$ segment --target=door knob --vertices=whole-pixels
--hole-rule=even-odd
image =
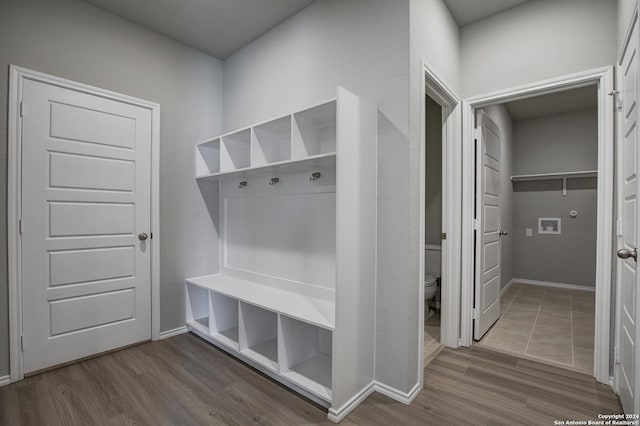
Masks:
[[[148,239],[148,237],[147,233],[140,233],[138,236],[138,237],[140,241],[144,241]]]
[[[499,234],[499,236],[504,236],[508,235],[508,232],[506,231],[500,231]]]
[[[617,251],[617,255],[620,259],[624,259],[633,258],[637,263],[637,248],[634,248],[633,251],[628,250],[623,248]]]

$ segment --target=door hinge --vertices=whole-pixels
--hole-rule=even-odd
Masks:
[[[479,310],[476,308],[475,307],[472,311],[472,317],[474,320],[478,320],[479,318]]]
[[[23,117],[25,113],[24,108],[24,104],[21,100],[20,104],[19,111],[21,117]]]
[[[24,351],[24,337],[22,336],[20,336],[20,343],[21,351]]]
[[[621,237],[623,236],[622,223],[622,222],[619,218],[616,222],[616,233],[617,237]]]
[[[478,230],[480,228],[480,224],[478,219],[473,219],[473,228],[474,230]]]
[[[22,219],[19,219],[19,234],[22,235]]]
[[[620,364],[619,353],[619,347],[615,347],[614,350],[614,361],[616,364]]]
[[[614,106],[616,110],[621,111],[623,108],[623,100],[620,91],[615,90],[607,94],[613,98]]]
[[[481,138],[481,128],[475,128],[473,134],[475,139],[478,140]]]
[[[446,240],[447,238],[447,233],[443,233],[445,232],[441,233],[441,238],[442,240]]]

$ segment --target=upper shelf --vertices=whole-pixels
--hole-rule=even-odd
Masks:
[[[597,177],[597,170],[590,170],[586,171],[564,172],[538,174],[518,175],[511,176],[511,182],[528,181],[547,180],[551,180],[571,178],[582,178]]]
[[[245,175],[252,170],[270,171],[269,167],[277,166],[282,172],[295,171],[295,165],[307,161],[314,161],[320,158],[333,157],[333,160],[323,161],[321,166],[335,166],[337,131],[337,100],[333,99],[307,109],[216,137],[196,145],[196,178],[203,178],[219,180],[224,176],[241,172]]]

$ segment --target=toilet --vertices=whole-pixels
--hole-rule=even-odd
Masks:
[[[425,301],[428,301],[432,299],[436,296],[438,288],[438,283],[440,275],[441,261],[441,246],[429,244],[425,246],[425,272],[424,289]],[[429,308],[429,314],[432,315],[433,311]]]
[[[425,300],[427,301],[431,299],[436,295],[437,287],[437,279],[431,275],[427,273],[425,276],[424,292],[425,296]]]

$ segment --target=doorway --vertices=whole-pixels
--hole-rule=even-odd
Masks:
[[[425,228],[424,262],[425,266],[424,287],[424,364],[428,363],[441,347],[441,319],[442,307],[441,300],[442,286],[446,284],[442,279],[442,243],[446,238],[443,223],[443,206],[442,202],[443,190],[443,165],[444,161],[443,152],[442,126],[444,121],[442,107],[431,97],[426,94],[425,103],[425,118],[426,122],[425,147]]]
[[[493,301],[501,305],[494,322],[507,313],[509,306],[500,304],[502,290],[506,301],[530,296],[539,300],[535,315],[512,312],[512,316],[527,315],[532,324],[526,343],[522,343],[525,353],[535,335],[543,334],[542,330],[534,331],[539,312],[558,314],[559,309],[550,306],[578,306],[582,303],[593,310],[593,374],[597,380],[605,383],[609,382],[609,340],[613,198],[613,108],[608,94],[612,89],[612,69],[604,68],[466,100],[464,109],[463,168],[466,173],[463,184],[463,210],[461,344],[469,347],[474,339],[491,339],[491,335],[473,336],[473,319],[482,313],[475,310],[478,301],[476,287],[478,267],[501,266],[499,262],[487,262],[482,266],[477,259],[477,236],[482,239],[483,220],[476,221],[476,212],[479,206],[475,203],[475,168],[478,164],[474,148],[476,138],[475,117],[483,109],[488,113],[492,106],[527,100],[542,100],[545,95],[552,96],[563,96],[572,101],[577,92],[566,91],[590,87],[595,93],[597,108],[595,112],[595,148],[591,148],[596,154],[595,169],[571,164],[576,158],[563,156],[560,151],[545,154],[539,163],[546,167],[565,159],[565,164],[573,167],[556,170],[517,170],[514,160],[511,173],[501,174],[520,182],[511,183],[514,213],[517,199],[525,210],[519,215],[513,214],[511,229],[494,226],[496,233],[508,233],[511,245],[516,246],[515,238],[522,239],[525,248],[535,246],[534,241],[546,244],[562,235],[562,227],[575,227],[579,219],[589,219],[586,209],[595,210],[590,227],[595,227],[595,252],[590,273],[591,281],[564,278],[560,281],[548,281],[539,278],[515,277],[512,272],[503,276],[499,270],[499,286],[491,287],[489,291],[496,291]],[[543,257],[550,253],[545,252],[540,263],[529,267],[518,264],[518,271],[531,271],[536,274],[553,268]],[[552,181],[540,183],[526,180],[531,175],[557,174]],[[544,152],[535,141],[525,147],[534,150],[524,156],[529,160]],[[581,207],[575,197],[582,190],[592,202]],[[558,214],[543,214],[535,209],[546,205],[558,210]],[[571,334],[574,324],[571,318],[564,318],[564,324]],[[542,201],[553,193],[558,196],[557,201]],[[563,200],[572,200],[574,208],[563,205]],[[573,369],[573,343],[565,343],[570,349]],[[589,285],[594,289],[586,292],[582,287]],[[502,260],[503,250],[500,246],[498,259]],[[553,347],[553,343],[544,342],[543,346]],[[522,216],[523,220],[516,223],[516,218]],[[580,172],[572,176],[565,172]],[[559,249],[559,243],[550,250]],[[595,189],[593,180],[597,174]],[[589,301],[589,292],[594,299]],[[590,323],[585,320],[580,326]],[[586,301],[578,300],[582,295]],[[544,318],[539,325],[546,324]],[[581,175],[584,171],[592,174]],[[593,107],[590,113],[593,120]],[[591,363],[588,357],[585,364]]]
[[[487,347],[559,365],[592,374],[595,321],[598,133],[597,86],[593,85],[487,106],[477,111],[478,127],[494,127],[497,139],[499,191],[492,189],[498,199],[495,218],[482,217],[483,227],[475,234],[479,250],[496,243],[497,253],[485,250],[486,259],[480,262],[476,277],[484,281],[485,274],[495,278],[496,289],[484,287],[484,295],[495,295],[495,318],[480,312],[479,317],[486,320],[486,329],[474,328],[474,340]],[[477,311],[484,301],[476,293],[475,306]],[[482,212],[491,210],[483,200]],[[490,142],[482,139],[476,149]],[[497,226],[485,226],[493,218]],[[487,237],[493,231],[494,238]]]
[[[422,89],[420,95],[421,101],[420,186],[420,211],[418,256],[419,260],[418,286],[419,302],[419,366],[420,382],[423,383],[423,366],[444,346],[459,347],[460,258],[460,224],[462,209],[460,194],[455,191],[461,184],[460,174],[461,156],[460,152],[461,104],[459,99],[449,86],[425,61],[421,61]],[[425,278],[436,288],[432,297],[425,301]],[[430,328],[425,334],[425,325]],[[436,296],[439,292],[439,306]]]

